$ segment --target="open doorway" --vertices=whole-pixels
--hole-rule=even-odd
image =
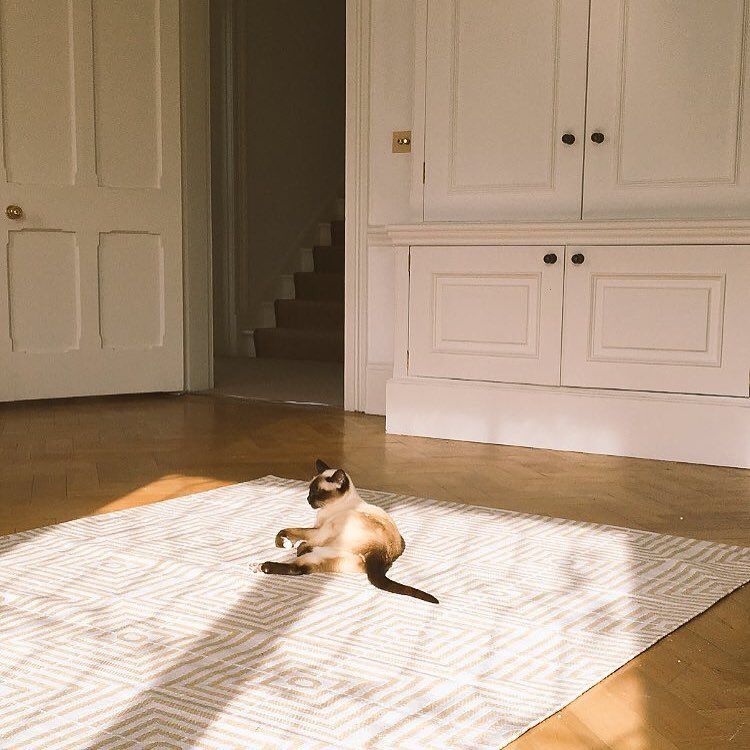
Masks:
[[[346,0],[219,0],[211,3],[211,153],[212,169],[214,391],[222,396],[343,406],[344,312],[344,227]]]

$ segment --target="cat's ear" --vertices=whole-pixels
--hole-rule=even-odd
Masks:
[[[334,473],[328,480],[331,483],[338,485],[340,489],[345,489],[346,485],[348,485],[348,479],[346,473],[341,469],[337,469]]]
[[[337,469],[331,476],[328,481],[331,483],[341,485],[346,477],[345,472],[341,469]]]
[[[322,473],[330,468],[325,462],[318,458],[315,465],[316,466],[316,470],[318,474]]]

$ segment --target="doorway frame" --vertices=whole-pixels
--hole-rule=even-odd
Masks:
[[[184,293],[184,386],[186,391],[206,390],[213,386],[213,302],[211,196],[210,50],[209,0],[180,0],[180,37],[182,168],[183,279]],[[369,60],[371,0],[346,0],[345,239],[344,409],[351,411],[364,411],[366,392],[367,328],[367,259],[369,152]]]

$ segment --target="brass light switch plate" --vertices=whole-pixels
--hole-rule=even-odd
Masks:
[[[393,153],[411,153],[411,145],[412,133],[409,129],[408,131],[393,131],[392,150]]]

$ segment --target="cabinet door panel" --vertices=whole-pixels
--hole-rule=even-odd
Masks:
[[[750,311],[750,246],[643,246],[635,247],[590,247],[568,248],[565,286],[562,385],[672,392],[748,396],[748,374],[750,370],[750,338],[746,334]],[[585,260],[578,266],[570,261],[574,253],[582,254]]]
[[[430,0],[428,16],[425,157],[426,161],[425,216],[427,220],[487,220],[549,218],[580,219],[588,7],[586,0]],[[576,136],[575,144],[565,145],[560,139],[565,132]]]
[[[750,207],[750,130],[747,50],[749,15],[748,0],[597,0],[591,7],[591,21],[584,188],[584,218],[698,218],[746,216]],[[599,131],[606,137],[602,143],[592,143],[590,134]]]
[[[518,247],[420,247],[411,249],[409,334],[409,374],[417,376],[559,385],[561,307],[564,248]],[[556,253],[558,262],[546,265],[543,260],[546,253]]]

